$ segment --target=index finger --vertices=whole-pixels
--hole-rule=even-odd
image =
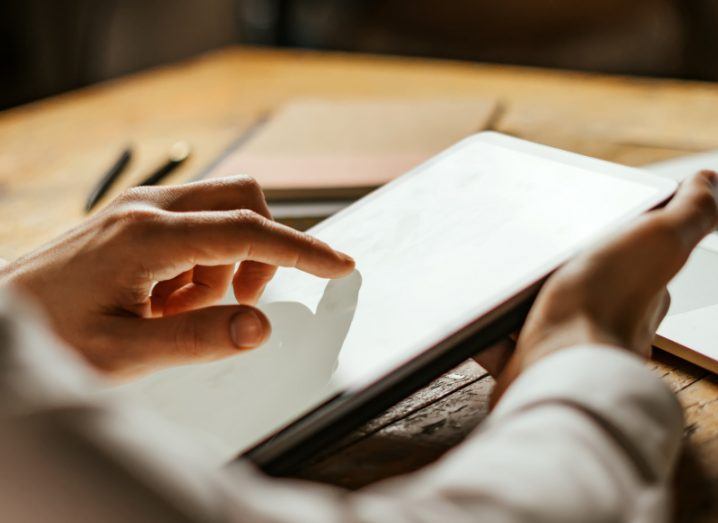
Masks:
[[[155,232],[161,237],[155,239],[155,243],[162,246],[163,256],[163,265],[173,266],[176,272],[178,264],[193,265],[222,265],[250,260],[278,266],[291,267],[325,278],[337,278],[350,273],[354,267],[354,260],[347,255],[335,250],[321,240],[268,219],[252,211],[241,210],[237,211],[172,213],[169,217],[166,226],[158,227]]]

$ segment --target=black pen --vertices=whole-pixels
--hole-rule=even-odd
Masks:
[[[144,180],[137,185],[139,186],[145,186],[156,185],[183,163],[191,155],[191,148],[187,142],[177,142],[171,148],[168,160],[151,174]]]
[[[100,180],[88,197],[85,207],[85,212],[90,212],[118,178],[122,173],[129,163],[132,157],[132,148],[127,146],[112,166]]]

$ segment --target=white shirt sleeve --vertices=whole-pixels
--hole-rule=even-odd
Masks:
[[[485,423],[463,443],[438,462],[417,473],[386,481],[352,493],[299,481],[270,479],[243,463],[218,471],[204,466],[203,456],[177,433],[150,415],[123,404],[101,402],[92,393],[98,381],[67,348],[51,337],[15,295],[0,296],[0,508],[14,520],[193,521],[294,522],[407,522],[520,521],[545,522],[669,521],[668,483],[678,454],[682,430],[681,408],[672,393],[639,359],[620,349],[602,346],[572,347],[544,359],[525,372],[511,387]]]

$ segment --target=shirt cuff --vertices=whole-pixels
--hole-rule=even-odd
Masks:
[[[545,358],[529,368],[509,387],[492,414],[492,423],[520,411],[546,404],[562,404],[580,411],[604,428],[630,455],[641,471],[655,479],[666,479],[670,474],[680,448],[683,424],[682,410],[676,397],[657,375],[647,368],[641,359],[625,350],[609,346],[588,345],[563,350]]]

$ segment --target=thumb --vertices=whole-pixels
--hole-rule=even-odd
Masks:
[[[92,361],[100,368],[117,374],[134,374],[146,372],[167,366],[214,360],[236,354],[240,351],[254,348],[260,345],[269,337],[271,330],[270,322],[263,313],[254,307],[244,305],[208,307],[175,315],[157,318],[114,317],[110,322],[108,338],[114,346],[98,359],[108,361],[109,365],[103,365],[101,361]]]

